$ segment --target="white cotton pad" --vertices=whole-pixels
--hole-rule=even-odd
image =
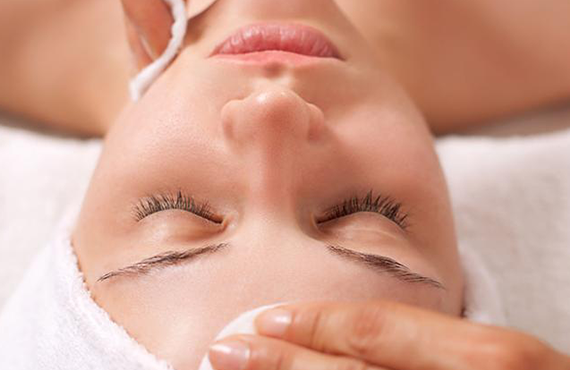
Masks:
[[[255,317],[262,312],[269,309],[286,304],[287,303],[278,303],[276,304],[266,305],[246,312],[242,314],[227,325],[218,334],[215,340],[221,339],[221,338],[236,334],[256,334],[254,323]],[[214,370],[210,362],[207,353],[202,360],[198,370]]]
[[[186,33],[188,18],[186,12],[185,0],[164,0],[170,8],[173,16],[174,22],[171,29],[171,38],[166,49],[163,54],[152,63],[146,67],[131,80],[129,88],[132,101],[138,101],[150,86],[161,74],[176,56],[182,46]]]

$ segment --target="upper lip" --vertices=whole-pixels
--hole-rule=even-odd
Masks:
[[[228,54],[232,55],[266,51],[284,51],[309,56],[325,58],[333,58],[342,59],[336,46],[321,32],[309,26],[298,24],[266,23],[247,25],[239,29],[226,39],[215,47],[211,55]]]

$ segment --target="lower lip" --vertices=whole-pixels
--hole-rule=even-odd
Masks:
[[[263,65],[280,64],[303,65],[318,63],[321,63],[325,61],[338,61],[338,59],[330,58],[324,58],[304,55],[285,51],[274,50],[255,52],[243,54],[221,54],[213,55],[212,58],[219,60],[229,61],[247,64]]]

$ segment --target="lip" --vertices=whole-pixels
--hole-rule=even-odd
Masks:
[[[225,59],[236,59],[247,62],[256,62],[283,61],[297,63],[302,62],[307,59],[325,58],[342,60],[337,47],[321,32],[309,26],[298,24],[266,23],[248,25],[239,29],[222,42],[216,46],[210,56],[215,57],[221,57]]]

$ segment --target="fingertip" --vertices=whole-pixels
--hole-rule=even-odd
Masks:
[[[145,50],[151,60],[157,59],[166,49],[171,36],[171,28],[174,21],[171,12],[170,7],[162,0],[148,0],[144,1],[136,0],[122,0],[123,8],[126,16],[138,36],[140,46]]]
[[[135,70],[133,74],[139,73],[137,72],[142,69],[151,63],[152,63],[152,59],[148,54],[141,42],[141,40],[135,27],[130,19],[125,15],[125,28],[127,36],[127,40],[130,48],[132,59],[132,65],[134,70]]]
[[[275,337],[284,337],[288,329],[291,325],[293,316],[291,310],[281,307],[277,307],[263,312],[256,317],[255,322],[256,328],[259,334]]]
[[[233,338],[231,339],[225,339],[215,343],[209,348],[208,357],[213,367],[217,370],[244,370],[247,366],[251,353],[250,347],[247,342]]]

